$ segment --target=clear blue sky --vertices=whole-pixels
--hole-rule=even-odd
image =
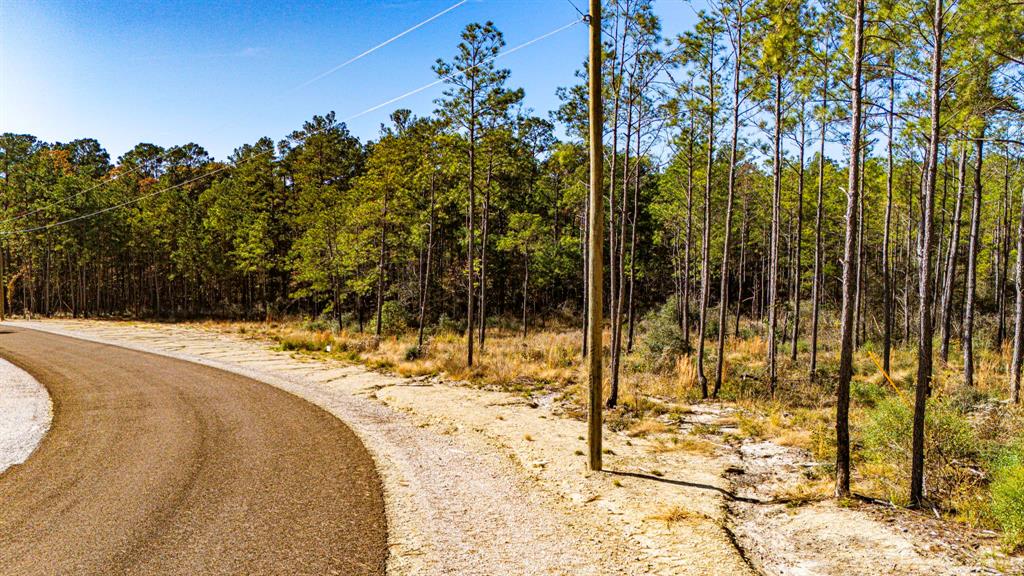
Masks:
[[[0,132],[31,133],[47,141],[65,141],[80,137],[96,137],[115,158],[141,141],[167,146],[194,141],[222,160],[237,146],[265,135],[278,140],[313,115],[335,110],[341,119],[435,80],[431,65],[437,57],[451,57],[461,29],[469,22],[494,20],[511,48],[579,18],[568,0],[473,0],[344,69],[295,91],[304,82],[454,4],[457,0],[368,2],[188,1],[57,1],[0,0]],[[577,82],[573,75],[586,56],[586,27],[579,25],[498,61],[512,71],[511,84],[525,88],[527,106],[544,115],[558,105],[555,88]],[[438,86],[350,122],[350,129],[362,139],[373,138],[393,108],[406,107],[421,115],[430,113],[442,88]],[[656,4],[667,36],[674,36],[692,23],[695,8],[683,0],[662,0]],[[572,0],[585,10],[586,0]]]

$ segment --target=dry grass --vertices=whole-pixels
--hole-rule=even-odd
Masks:
[[[680,451],[695,454],[709,456],[713,455],[717,452],[718,448],[713,442],[693,435],[662,437],[655,439],[650,451],[654,453],[667,453]]]
[[[717,454],[725,443],[736,442],[730,429],[738,429],[740,435],[810,452],[823,466],[816,468],[822,476],[786,487],[778,497],[797,504],[831,498],[830,464],[835,461],[834,398],[838,359],[836,314],[822,316],[816,380],[808,375],[808,341],[799,340],[797,361],[790,361],[790,343],[779,342],[778,368],[779,382],[774,398],[767,392],[767,346],[763,324],[745,319],[741,324],[742,337],[730,336],[725,345],[723,398],[737,410],[705,424],[694,425],[689,434],[675,434],[674,427],[700,398],[695,355],[644,355],[646,332],[638,331],[636,351],[623,357],[620,385],[620,408],[605,413],[608,429],[625,431],[630,437],[647,438],[646,450],[653,454],[679,452],[707,458]],[[407,376],[441,375],[450,380],[531,397],[553,395],[561,410],[572,417],[586,417],[585,367],[580,354],[581,334],[578,328],[553,323],[524,337],[514,327],[490,326],[486,346],[477,352],[475,366],[465,367],[465,334],[442,330],[431,334],[419,350],[414,331],[378,340],[372,334],[349,330],[330,331],[302,322],[254,323],[206,323],[202,326],[275,342],[283,349],[359,363]],[[854,491],[906,505],[907,467],[903,461],[893,464],[870,460],[860,442],[859,431],[885,399],[900,396],[912,399],[917,360],[915,347],[898,345],[892,349],[889,379],[879,369],[880,353],[876,342],[868,342],[855,354],[851,418],[854,440]],[[962,352],[958,341],[951,342],[949,361],[943,364],[936,357],[933,400],[948,400],[970,408],[971,426],[981,441],[994,446],[1024,435],[1024,413],[992,408],[1006,395],[1010,349],[1008,343],[999,348],[990,347],[991,337],[979,333],[976,346],[974,386],[965,386],[962,380]],[[950,490],[949,501],[940,505],[971,526],[993,527],[988,511],[990,494],[975,478],[964,478]],[[670,525],[703,517],[673,505],[649,518]],[[705,372],[712,377],[716,350],[709,344]],[[608,352],[610,334],[606,330],[604,353]],[[605,394],[610,389],[606,371]]]
[[[657,420],[649,419],[642,419],[628,429],[627,435],[634,437],[645,437],[650,435],[666,433],[670,431],[670,427],[666,424]]]
[[[699,382],[696,367],[689,355],[677,358],[676,365],[676,373],[675,390],[672,391],[676,397],[685,397],[687,393],[696,389]]]
[[[782,431],[782,433],[773,440],[782,446],[793,447],[809,450],[813,449],[814,445],[814,439],[811,431],[799,429],[790,429]]]
[[[372,333],[346,330],[332,331],[311,329],[298,322],[266,323],[225,323],[205,322],[203,327],[236,332],[251,338],[262,338],[276,342],[282,349],[309,353],[363,363],[373,368],[391,370],[402,376],[443,375],[449,379],[465,381],[475,385],[525,392],[541,389],[562,390],[580,381],[580,335],[578,331],[556,329],[534,332],[524,340],[517,330],[494,327],[489,329],[486,345],[476,353],[474,367],[468,368],[465,361],[465,340],[462,334],[444,331],[431,335],[426,341],[423,350],[418,350],[415,332],[376,339]]]
[[[664,522],[668,526],[681,522],[692,523],[702,522],[708,518],[700,513],[691,511],[677,505],[667,506],[663,511],[648,516],[647,520]]]
[[[832,478],[823,478],[821,479],[809,480],[788,486],[776,494],[776,498],[782,500],[791,505],[796,505],[826,500],[832,497],[834,493],[834,484]]]

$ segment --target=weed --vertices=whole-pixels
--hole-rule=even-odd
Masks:
[[[677,505],[673,505],[668,507],[661,512],[648,516],[647,520],[662,521],[670,526],[675,523],[685,521],[690,522],[704,520],[705,516],[699,513],[693,512]]]

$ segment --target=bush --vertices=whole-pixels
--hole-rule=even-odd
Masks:
[[[680,327],[676,318],[674,301],[670,301],[658,308],[651,311],[645,315],[641,322],[642,338],[642,350],[645,361],[652,371],[664,373],[675,369],[677,358],[689,352],[689,346]]]
[[[925,463],[926,493],[933,498],[947,502],[972,476],[971,470],[978,459],[978,441],[965,414],[960,411],[950,402],[943,400],[931,400],[926,413],[925,438]],[[912,446],[913,411],[900,397],[887,397],[866,412],[866,422],[861,432],[865,458],[870,465],[872,480],[879,483],[890,500],[903,503],[908,492],[910,468],[909,463]]]
[[[465,331],[465,322],[458,320],[454,320],[446,314],[442,314],[438,320],[435,329],[436,333],[453,333],[457,334]]]
[[[888,396],[889,391],[885,385],[861,381],[854,381],[851,385],[851,398],[855,404],[867,407],[874,407],[881,401]]]
[[[1004,542],[1009,549],[1016,549],[1024,545],[1024,438],[1012,445],[999,451],[990,466],[991,515],[1002,529],[1004,534]]]
[[[303,323],[303,329],[312,332],[326,332],[337,333],[339,330],[339,325],[337,321],[327,313],[325,313],[314,319],[310,319]]]
[[[390,300],[384,302],[381,311],[381,333],[391,335],[403,333],[408,327],[408,322],[405,309],[399,301]]]

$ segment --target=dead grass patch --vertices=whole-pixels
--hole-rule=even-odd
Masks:
[[[783,446],[799,448],[807,450],[812,450],[814,446],[814,439],[811,431],[798,429],[785,430],[773,440],[778,444]]]
[[[777,498],[791,505],[797,505],[827,500],[834,495],[834,485],[831,478],[823,478],[819,479],[809,480],[788,486],[776,494]]]
[[[655,439],[650,451],[654,453],[665,453],[681,451],[694,454],[698,454],[708,456],[715,454],[718,448],[714,443],[706,439],[691,435],[663,437]]]
[[[681,522],[692,523],[702,522],[708,518],[701,513],[688,510],[678,505],[670,505],[660,512],[647,516],[646,520],[663,522],[668,526]]]
[[[627,435],[631,437],[644,437],[655,434],[663,434],[668,432],[672,429],[668,425],[660,421],[651,419],[643,419],[638,422],[629,428]]]

